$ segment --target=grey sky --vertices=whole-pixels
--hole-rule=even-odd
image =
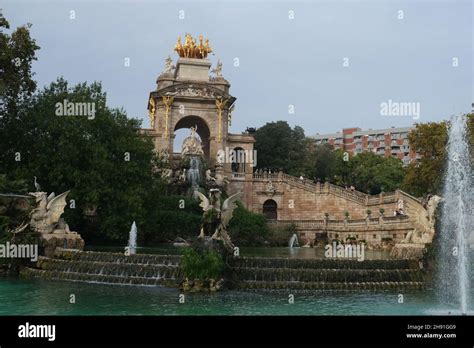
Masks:
[[[307,134],[335,132],[344,127],[381,128],[413,125],[412,117],[380,116],[380,103],[388,100],[421,103],[421,122],[441,120],[453,113],[469,111],[472,99],[472,1],[331,1],[297,2],[270,1],[250,2],[209,1],[179,2],[149,1],[1,1],[0,6],[13,27],[31,22],[33,36],[41,47],[34,68],[40,88],[62,75],[71,83],[99,80],[107,93],[109,106],[124,107],[130,117],[141,118],[148,127],[146,112],[148,93],[156,87],[155,80],[163,69],[165,57],[170,54],[174,60],[178,57],[172,52],[177,36],[188,32],[195,36],[202,34],[208,38],[216,56],[211,56],[214,65],[218,57],[223,61],[223,74],[231,83],[231,94],[238,98],[231,132],[238,133],[248,126],[258,127],[270,121],[286,120],[292,125],[301,125]],[[185,10],[185,20],[178,19],[179,10]],[[289,104],[295,105],[295,114],[288,114]],[[131,67],[124,67],[125,57],[130,57]],[[343,67],[343,57],[349,57],[349,67]],[[459,67],[452,67],[453,56],[458,58]],[[71,9],[75,11],[76,19],[69,19]],[[289,20],[289,10],[294,10],[294,20]],[[403,11],[404,19],[397,19],[399,9]],[[240,66],[234,67],[234,57],[239,58]]]

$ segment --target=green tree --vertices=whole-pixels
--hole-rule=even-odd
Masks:
[[[347,166],[343,167],[342,163],[337,168],[343,168],[344,173],[335,173],[339,177],[347,176],[343,183],[349,186],[353,186],[360,191],[372,194],[377,194],[383,191],[393,191],[400,187],[404,177],[405,173],[401,160],[391,157],[386,158],[375,154],[371,152],[363,152],[363,153],[353,156],[346,162]]]
[[[10,122],[18,116],[19,111],[18,104],[26,101],[36,89],[36,82],[32,79],[33,74],[31,70],[32,63],[36,59],[36,52],[40,47],[36,44],[35,40],[31,38],[30,33],[31,24],[27,24],[23,26],[19,27],[10,34],[4,31],[10,29],[10,24],[0,11],[0,111],[0,122]]]
[[[255,134],[255,146],[258,156],[258,168],[267,168],[282,169],[287,173],[300,176],[305,169],[305,159],[307,159],[307,139],[305,138],[304,131],[301,127],[297,126],[292,130],[286,121],[278,121],[269,123],[258,129]]]
[[[150,194],[147,199],[149,207],[147,216],[143,225],[144,231],[141,235],[141,241],[147,245],[170,241],[177,237],[186,238],[196,237],[199,233],[202,220],[202,211],[197,201],[191,198],[177,195],[163,195],[160,188],[157,192]]]
[[[255,246],[261,244],[268,235],[269,231],[265,217],[261,214],[253,213],[244,208],[241,202],[237,202],[237,208],[234,210],[232,219],[229,226],[229,235],[235,244],[243,246]]]
[[[320,145],[316,145],[312,154],[312,159],[311,163],[314,169],[311,176],[319,179],[323,181],[329,180],[333,182],[334,176],[338,173],[336,173],[338,158],[338,154],[333,150],[333,146],[328,143],[325,143]]]
[[[437,123],[431,122],[429,123],[417,124],[415,129],[409,133],[408,139],[412,149],[420,153],[422,157],[419,162],[410,164],[403,182],[402,188],[408,192],[416,196],[422,196],[428,193],[440,193],[445,167],[447,138],[447,133],[446,122]]]
[[[125,243],[132,220],[136,220],[140,229],[140,222],[146,221],[148,211],[147,198],[158,180],[153,173],[155,163],[152,140],[139,134],[140,121],[127,118],[123,110],[111,109],[106,106],[106,97],[100,83],[82,84],[70,87],[62,77],[49,86],[32,96],[25,107],[25,113],[14,122],[2,123],[0,129],[1,165],[11,178],[27,180],[33,190],[33,177],[37,176],[43,190],[58,193],[71,189],[68,199],[75,200],[75,209],[66,209],[66,219],[73,227],[82,232],[86,240],[105,240]],[[95,105],[96,112],[93,120],[83,116],[55,116],[57,104],[65,100],[72,102],[87,102]],[[97,230],[85,228],[84,211],[92,207],[97,207]],[[16,153],[21,154],[21,161],[16,160]]]

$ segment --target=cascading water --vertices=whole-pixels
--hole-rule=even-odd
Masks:
[[[294,247],[295,246],[299,247],[298,239],[297,234],[293,234],[290,239],[288,245],[290,249]]]
[[[130,255],[136,254],[137,242],[137,229],[135,221],[133,223],[129,234],[128,251]]]
[[[187,179],[191,184],[192,193],[193,192],[198,188],[201,180],[201,157],[199,156],[189,156],[189,159],[190,167],[187,172]]]
[[[447,160],[447,170],[443,190],[443,203],[442,208],[439,256],[438,292],[443,305],[451,305],[455,303],[460,306],[461,313],[466,314],[469,307],[470,280],[469,273],[469,266],[470,260],[468,240],[473,224],[471,210],[473,206],[472,172],[467,130],[467,116],[453,116],[448,131]]]

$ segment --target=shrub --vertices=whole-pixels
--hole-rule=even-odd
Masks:
[[[184,276],[190,279],[197,279],[201,280],[214,279],[218,279],[223,273],[225,269],[225,264],[222,256],[214,251],[205,251],[199,252],[191,248],[186,248],[180,262],[180,266],[183,272]]]
[[[269,234],[269,229],[265,217],[261,214],[253,213],[244,208],[240,202],[237,202],[237,207],[233,213],[233,217],[229,225],[228,232],[233,242],[238,245],[245,246],[255,246],[262,245],[265,239]]]

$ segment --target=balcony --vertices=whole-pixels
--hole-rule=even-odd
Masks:
[[[396,149],[392,149],[391,152],[392,155],[396,154],[400,154],[400,150]]]

